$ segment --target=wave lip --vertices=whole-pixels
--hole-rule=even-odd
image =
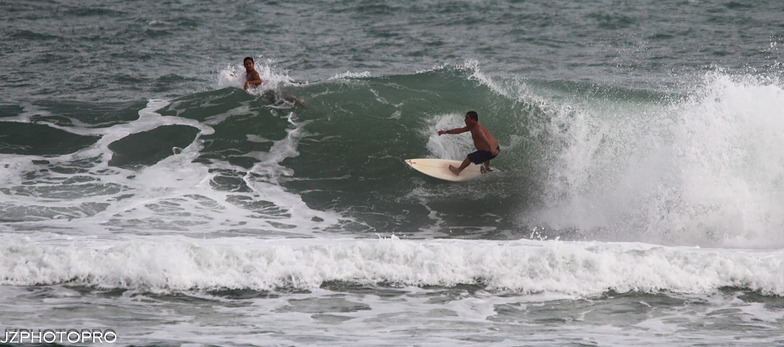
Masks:
[[[85,247],[74,247],[72,243],[37,245],[6,241],[0,253],[0,271],[3,285],[47,285],[66,284],[160,292],[200,290],[243,289],[270,291],[281,289],[315,289],[326,283],[334,281],[369,285],[432,286],[480,285],[491,291],[509,291],[524,294],[559,294],[588,297],[608,292],[645,292],[707,293],[727,287],[741,288],[773,296],[784,296],[784,280],[780,275],[784,270],[783,251],[752,251],[672,247],[664,247],[635,243],[563,242],[520,241],[510,242],[480,241],[409,241],[394,238],[377,240],[244,240],[240,243],[221,239],[204,241],[196,240],[176,242],[142,241],[125,241],[113,246],[94,241],[84,242]]]

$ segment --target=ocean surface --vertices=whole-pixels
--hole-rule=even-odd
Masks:
[[[784,346],[784,2],[778,0],[550,1],[400,1],[9,0],[0,2],[0,294],[0,343],[43,342],[72,345],[71,332],[105,337],[101,342],[79,340],[76,344],[164,346]],[[469,134],[437,136],[437,131],[461,126],[470,109],[501,143],[496,172],[465,183],[450,183],[425,176],[404,164],[406,158],[462,158],[474,148]],[[252,56],[264,82],[259,89],[243,90],[243,57]]]

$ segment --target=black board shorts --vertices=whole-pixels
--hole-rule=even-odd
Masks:
[[[492,155],[492,153],[488,151],[478,151],[468,154],[468,158],[472,163],[476,164],[480,164],[492,159],[496,157],[497,156]],[[499,152],[500,155],[500,146],[496,148]]]

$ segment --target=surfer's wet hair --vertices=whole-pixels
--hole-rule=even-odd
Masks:
[[[243,61],[244,62],[248,60],[249,60],[253,63],[255,64],[255,63],[252,57],[245,57]]]
[[[470,118],[476,121],[478,121],[478,114],[474,111],[471,111],[467,112],[467,114]]]

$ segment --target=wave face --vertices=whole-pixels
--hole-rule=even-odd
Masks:
[[[638,241],[662,244],[731,247],[780,247],[784,242],[780,233],[784,158],[778,149],[782,147],[784,96],[778,81],[748,75],[733,76],[719,72],[708,73],[683,93],[668,93],[603,86],[590,83],[489,78],[472,63],[461,66],[447,66],[408,75],[375,76],[344,74],[318,83],[298,84],[263,69],[277,84],[268,90],[243,92],[234,67],[220,72],[216,90],[146,103],[104,104],[83,112],[81,105],[29,105],[5,113],[0,141],[4,161],[1,214],[11,229],[63,229],[78,234],[88,229],[141,233],[182,233],[198,235],[254,235],[260,237],[334,235],[373,237],[379,234],[418,238],[535,239]],[[429,157],[461,159],[473,149],[469,135],[437,136],[437,130],[462,126],[463,114],[472,109],[501,142],[502,154],[493,162],[502,172],[464,184],[448,184],[419,174],[402,163],[405,158]],[[304,100],[306,107],[293,104],[292,96]]]

